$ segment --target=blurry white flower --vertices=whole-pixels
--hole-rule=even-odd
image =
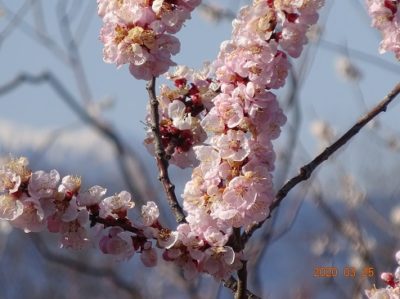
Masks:
[[[390,217],[391,222],[396,225],[400,226],[400,205],[397,205],[391,210]]]
[[[9,223],[9,222],[4,220],[0,220],[0,235],[7,235],[12,231],[12,227]]]
[[[317,24],[315,24],[310,27],[311,28],[307,31],[306,35],[308,39],[310,42],[314,42],[318,41],[321,35],[322,29],[321,31],[321,26]]]
[[[355,252],[349,257],[349,264],[352,268],[353,267],[358,270],[362,270],[365,266],[364,260],[363,259],[360,255]]]
[[[335,132],[331,126],[327,123],[321,120],[316,120],[311,123],[311,127],[310,129],[312,134],[316,137],[319,142],[319,147],[322,148],[332,143],[335,137]]]
[[[348,57],[342,56],[343,57],[339,57],[336,61],[336,70],[340,76],[341,77],[346,80],[352,82],[360,80],[361,76],[361,72],[360,71],[352,62]]]
[[[342,188],[341,188],[343,199],[348,206],[352,207],[356,207],[358,206],[364,201],[365,197],[365,193],[357,183],[354,177],[350,175],[346,175],[341,178]]]
[[[330,239],[328,235],[323,234],[315,239],[313,241],[310,248],[312,253],[318,256],[321,256],[330,250]]]

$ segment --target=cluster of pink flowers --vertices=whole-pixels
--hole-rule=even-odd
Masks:
[[[391,51],[395,53],[396,58],[400,60],[400,0],[366,0],[367,5],[369,13],[372,18],[372,25],[376,28],[381,31],[382,35],[382,41],[380,45],[380,52],[382,53],[387,51]]]
[[[157,76],[167,71],[169,67],[175,65],[170,56],[179,53],[180,45],[179,40],[172,35],[179,31],[184,21],[190,18],[191,11],[200,4],[201,0],[97,0],[98,6],[98,14],[103,20],[104,24],[101,30],[100,38],[104,44],[104,61],[108,63],[116,63],[118,66],[129,63],[130,65],[130,71],[135,78],[139,79],[150,80],[153,76]]]
[[[374,288],[366,291],[366,294],[369,299],[400,299],[400,251],[398,251],[395,256],[398,266],[395,271],[394,274],[389,272],[385,272],[381,274],[381,279],[387,284],[387,288],[378,289]]]
[[[59,174],[55,169],[49,172],[41,171],[32,172],[28,167],[28,160],[23,157],[16,159],[12,159],[0,168],[0,220],[7,220],[10,224],[27,232],[38,232],[46,230],[60,235],[60,245],[65,248],[80,249],[90,247],[97,247],[105,254],[109,254],[120,260],[128,259],[138,252],[142,261],[145,266],[151,267],[157,264],[158,254],[155,247],[164,250],[163,258],[168,261],[174,261],[178,265],[182,267],[187,278],[193,278],[200,272],[209,273],[220,279],[225,278],[234,270],[239,269],[240,265],[231,247],[222,245],[228,240],[217,229],[209,229],[204,235],[208,238],[204,241],[191,232],[187,224],[180,225],[176,232],[164,227],[158,222],[159,210],[156,204],[150,201],[141,208],[141,220],[133,221],[128,218],[128,211],[136,206],[127,190],[105,198],[106,189],[100,186],[94,186],[85,191],[81,191],[81,178],[74,176],[67,175],[61,179]],[[226,263],[230,266],[231,271],[227,271]]]
[[[218,58],[214,63],[215,70],[220,92],[212,101],[214,105],[200,122],[208,137],[204,145],[193,147],[200,165],[194,169],[191,180],[186,185],[183,196],[184,200],[184,208],[188,214],[187,219],[192,231],[205,239],[204,233],[211,228],[229,236],[233,228],[245,227],[265,219],[274,196],[271,172],[274,168],[275,155],[271,141],[279,136],[281,126],[287,121],[275,96],[270,90],[283,87],[289,68],[287,55],[298,57],[306,41],[306,31],[318,18],[317,11],[322,5],[324,1],[254,1],[253,5],[246,7],[241,10],[237,19],[233,21],[233,34],[232,39],[223,43]]]
[[[125,259],[130,257],[136,252],[140,252],[143,263],[147,266],[155,266],[157,259],[157,255],[153,247],[154,240],[158,247],[166,248],[175,241],[177,234],[161,227],[158,221],[159,212],[155,203],[150,201],[142,207],[142,220],[134,223],[127,218],[128,211],[135,206],[130,194],[124,191],[109,197],[103,198],[106,193],[106,189],[100,186],[94,186],[85,191],[81,192],[81,178],[74,176],[67,175],[61,179],[59,174],[55,169],[49,172],[41,171],[32,172],[28,167],[28,159],[22,158],[12,159],[0,168],[0,220],[7,220],[14,226],[22,229],[26,232],[39,232],[47,229],[49,232],[61,234],[60,243],[61,247],[77,249],[85,248],[89,246],[98,246],[103,253],[113,255],[119,259]]]

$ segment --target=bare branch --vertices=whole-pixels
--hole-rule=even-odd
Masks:
[[[242,261],[242,268],[237,272],[238,276],[237,287],[234,298],[237,299],[244,299],[248,296],[246,296],[247,286],[247,261],[243,260]]]
[[[32,0],[28,1],[25,1],[24,3],[18,10],[14,15],[10,16],[10,21],[0,33],[0,46],[2,45],[4,41],[18,26],[27,12],[29,11],[32,4]]]
[[[168,161],[166,158],[166,154],[163,146],[161,140],[159,125],[159,115],[158,108],[159,104],[156,97],[155,86],[156,80],[154,76],[147,84],[146,88],[148,92],[149,96],[150,107],[151,117],[151,128],[154,138],[155,153],[155,157],[157,162],[157,166],[159,170],[159,179],[163,186],[165,192],[167,196],[168,203],[178,223],[184,223],[186,222],[184,213],[177,199],[175,192],[175,187],[170,180],[168,172]]]
[[[146,186],[139,186],[139,184],[134,184],[130,178],[131,176],[131,171],[125,159],[129,156],[135,164],[136,171],[133,173],[134,179],[140,182],[145,183],[143,176],[146,172],[144,167],[131,148],[129,151],[122,140],[118,135],[111,127],[95,118],[92,116],[84,109],[81,106],[75,98],[62,84],[52,72],[44,72],[37,75],[33,75],[26,73],[22,73],[17,76],[4,85],[0,86],[0,95],[10,92],[25,83],[36,84],[46,83],[51,87],[82,120],[90,125],[98,131],[113,144],[117,152],[118,152],[117,159],[119,166],[122,172],[122,176],[129,190],[133,194],[141,195],[135,199],[142,204],[145,202],[144,198],[147,197],[152,196],[153,193],[150,187]]]
[[[63,266],[80,273],[96,277],[103,277],[107,278],[113,282],[116,286],[124,290],[130,294],[132,298],[143,298],[138,290],[130,283],[126,282],[120,278],[116,272],[109,268],[103,267],[96,267],[65,256],[59,255],[54,253],[46,246],[45,242],[41,239],[39,235],[35,234],[31,234],[31,239],[39,252],[43,258],[49,261]]]
[[[47,33],[47,28],[44,16],[44,14],[42,2],[41,0],[37,0],[33,2],[32,3],[32,11],[34,19],[34,27],[35,27],[37,31],[41,31],[42,32]]]
[[[224,281],[223,284],[225,287],[230,289],[234,292],[236,292],[238,288],[238,283],[234,277],[230,277],[230,278]],[[245,295],[241,298],[252,299],[262,299],[248,290],[245,290]]]
[[[350,54],[353,57],[378,67],[389,71],[395,74],[399,74],[400,69],[399,64],[392,63],[386,60],[356,49],[350,48],[348,46],[335,43],[324,39],[319,40],[320,46],[330,51],[338,52],[342,52]]]
[[[36,29],[22,19],[22,17],[15,13],[11,10],[0,0],[1,7],[5,12],[7,17],[12,20],[13,19],[19,24],[18,28],[27,36],[32,39],[38,42],[38,43],[46,48],[53,54],[58,58],[65,64],[69,64],[69,59],[67,53],[65,53],[63,49],[59,46],[55,40],[49,37],[47,33]]]
[[[366,114],[362,117],[344,134],[335,142],[324,150],[324,151],[307,164],[300,168],[299,174],[287,181],[277,193],[270,207],[270,211],[267,219],[271,217],[272,211],[277,208],[290,191],[299,183],[308,179],[316,168],[330,157],[358,133],[365,125],[382,112],[385,112],[388,106],[400,92],[400,83],[396,83],[398,84],[386,95],[382,101]],[[243,242],[246,242],[257,229],[261,227],[265,220],[255,224],[242,234]]]
[[[64,42],[68,50],[68,54],[70,62],[70,65],[75,77],[77,86],[79,90],[81,97],[85,104],[88,104],[92,99],[92,97],[85,71],[82,65],[81,59],[78,47],[76,42],[71,31],[70,17],[67,12],[67,8],[66,7],[69,2],[62,0],[58,2],[57,8],[59,17],[59,27],[62,35],[62,39]]]
[[[359,229],[355,230],[351,229],[348,229],[348,225],[346,225],[346,222],[341,219],[335,213],[325,201],[321,192],[317,190],[313,199],[317,203],[319,208],[325,216],[331,223],[333,228],[349,241],[357,250],[365,264],[377,270],[377,267],[374,261],[373,257],[363,239],[362,233]],[[374,282],[377,285],[379,280],[377,276],[373,276]],[[356,224],[355,217],[351,217],[353,226]]]
[[[96,3],[88,0],[87,5],[82,14],[82,16],[79,22],[76,30],[74,36],[74,41],[75,39],[77,45],[79,45],[83,40],[87,32],[88,32],[89,26],[95,15],[92,11],[95,11],[95,7]]]

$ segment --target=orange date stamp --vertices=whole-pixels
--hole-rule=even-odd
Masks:
[[[362,277],[369,278],[375,276],[375,269],[372,267],[365,267],[361,269],[358,269],[354,267],[348,266],[341,268],[336,267],[332,266],[328,266],[324,267],[314,267],[313,276],[313,277],[318,278],[333,278],[341,276],[341,277],[350,278]]]

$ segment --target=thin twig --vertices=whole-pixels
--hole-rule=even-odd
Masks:
[[[37,0],[33,2],[32,1],[31,7],[32,5],[32,9],[34,20],[34,26],[37,31],[40,31],[46,33],[48,32],[44,16],[44,14],[42,2],[41,0]]]
[[[65,53],[63,49],[58,45],[56,41],[52,38],[45,32],[40,31],[33,27],[27,22],[24,21],[19,15],[15,13],[10,9],[0,0],[1,9],[5,11],[6,17],[11,20],[15,19],[15,22],[18,22],[19,26],[18,27],[26,36],[32,39],[37,41],[39,45],[43,46],[49,50],[53,54],[62,62],[67,65],[69,64],[69,59],[67,53]]]
[[[32,234],[31,238],[38,251],[42,256],[45,259],[49,261],[63,266],[73,270],[80,273],[96,277],[105,277],[111,280],[115,285],[124,290],[130,294],[132,298],[142,298],[140,292],[130,283],[124,281],[120,278],[116,272],[109,268],[101,267],[96,267],[91,265],[87,263],[83,263],[75,259],[70,258],[53,253],[46,245],[44,241],[36,234]]]
[[[90,104],[92,97],[87,77],[84,70],[78,47],[71,31],[71,25],[68,13],[67,12],[67,1],[62,0],[57,3],[57,10],[59,18],[59,27],[62,35],[62,39],[66,47],[69,58],[70,66],[74,74],[77,86],[82,99],[85,104]]]
[[[83,12],[80,20],[77,26],[77,28],[74,35],[74,41],[75,39],[77,45],[79,45],[83,40],[90,26],[90,24],[93,19],[95,15],[96,14],[92,12],[95,11],[95,7],[96,3],[91,1],[88,1],[86,7]]]
[[[11,18],[9,22],[5,27],[0,33],[0,45],[1,47],[4,41],[19,25],[19,24],[23,19],[30,9],[32,5],[33,1],[31,0],[29,1],[25,1],[24,3],[18,10]]]
[[[117,133],[109,126],[90,115],[78,102],[72,94],[66,89],[61,82],[53,73],[47,71],[37,75],[25,73],[20,74],[5,84],[0,86],[0,96],[9,92],[17,88],[22,84],[28,83],[33,84],[38,84],[47,83],[60,97],[78,116],[82,120],[90,125],[101,133],[108,140],[114,145],[118,154],[116,158],[123,175],[122,176],[130,192],[141,196],[136,197],[136,201],[143,204],[145,198],[151,196],[152,192],[150,187],[133,183],[133,181],[138,181],[143,184],[147,180],[143,180],[143,176],[146,172],[144,167],[132,149],[127,150],[127,147]],[[137,169],[133,175],[134,180],[130,179],[131,175],[131,172],[125,159],[129,156],[132,160],[134,162]]]
[[[356,49],[350,48],[348,46],[335,43],[328,40],[320,39],[320,46],[324,48],[329,51],[340,52],[349,54],[353,57],[378,67],[389,71],[397,75],[399,74],[400,68],[399,64],[392,63],[384,59],[367,53]]]
[[[358,252],[366,265],[375,269],[376,271],[377,267],[371,254],[362,237],[360,230],[356,230],[356,234],[352,230],[348,229],[345,222],[341,220],[329,206],[324,199],[321,192],[316,192],[314,199],[325,216],[332,224],[333,228],[336,230],[358,249]],[[378,282],[378,277],[374,275],[374,283],[377,284]]]
[[[330,157],[358,133],[365,125],[382,112],[385,112],[388,106],[400,92],[400,83],[397,83],[395,87],[385,96],[383,100],[370,111],[362,117],[344,134],[335,142],[324,150],[324,151],[307,164],[300,168],[299,174],[293,177],[285,183],[281,189],[277,193],[274,200],[271,205],[267,219],[271,217],[272,211],[277,208],[290,191],[299,183],[308,179],[316,168]],[[247,231],[245,231],[242,236],[244,244],[257,229],[261,227],[265,220],[252,225]]]
[[[158,108],[159,104],[156,97],[155,86],[156,80],[154,76],[147,84],[146,86],[149,96],[151,119],[151,129],[154,137],[155,155],[159,172],[159,179],[163,186],[165,192],[167,196],[168,203],[178,223],[184,223],[186,222],[184,213],[177,199],[175,192],[175,187],[170,180],[168,172],[168,162],[164,148],[162,144],[159,125],[159,115]]]

